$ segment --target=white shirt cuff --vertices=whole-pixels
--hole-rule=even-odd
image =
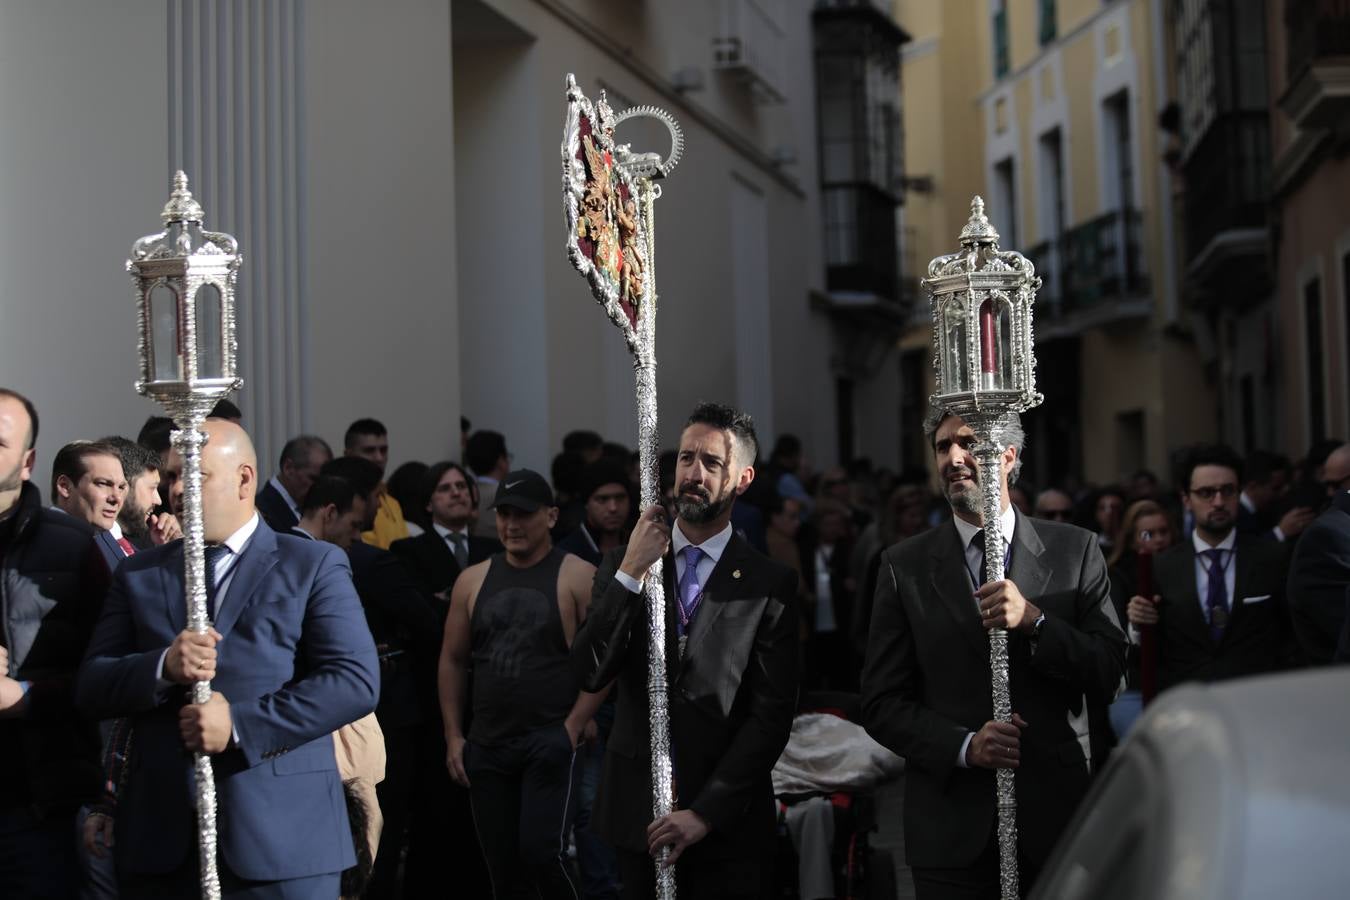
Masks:
[[[966,759],[967,750],[974,736],[974,732],[969,732],[962,743],[957,759],[957,767],[962,768],[969,768]]]
[[[1128,638],[1130,643],[1137,646],[1141,644],[1141,633],[1138,627],[1134,623],[1130,622],[1127,627]]]
[[[166,648],[161,654],[156,669],[157,691],[161,692],[168,689],[173,686],[173,682],[164,678],[164,668],[169,648]]]
[[[1272,530],[1277,541],[1282,542],[1286,541],[1286,536],[1279,526],[1275,526]]]
[[[614,578],[629,591],[633,593],[641,593],[642,589],[641,583],[630,575],[620,570],[616,570]]]

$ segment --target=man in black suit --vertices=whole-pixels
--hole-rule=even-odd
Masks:
[[[1160,690],[1185,681],[1215,681],[1272,671],[1291,665],[1293,653],[1292,637],[1284,593],[1288,554],[1280,543],[1237,532],[1241,460],[1233,450],[1221,445],[1192,447],[1183,458],[1176,483],[1181,487],[1183,503],[1196,522],[1192,538],[1158,555],[1154,563],[1155,597],[1132,596],[1126,610],[1132,629],[1146,624],[1155,627],[1159,649],[1158,676]]]
[[[475,485],[460,465],[448,460],[432,466],[423,477],[423,494],[428,497],[426,510],[431,516],[432,528],[418,536],[395,541],[390,548],[419,581],[426,594],[436,597],[442,622],[448,609],[450,590],[462,569],[486,559],[501,548],[500,541],[473,534]]]
[[[1015,768],[1021,884],[1027,891],[1088,787],[1090,766],[1100,739],[1087,728],[1089,707],[1110,703],[1123,682],[1126,644],[1111,605],[1105,564],[1094,534],[1069,525],[1028,519],[1009,504],[1008,486],[1020,467],[1023,439],[1020,423],[1010,432],[1000,473],[1006,580],[985,584],[981,496],[973,430],[958,417],[950,415],[927,422],[944,493],[955,515],[950,522],[899,543],[882,554],[862,684],[864,722],[872,737],[906,759],[905,844],[918,898],[998,897],[1000,893],[994,768]],[[995,626],[1008,629],[1013,723],[991,722],[991,674],[987,630]]]
[[[1244,482],[1239,498],[1236,526],[1238,532],[1283,542],[1296,539],[1315,518],[1316,511],[1304,505],[1289,506],[1287,500],[1293,480],[1294,470],[1287,457],[1259,449],[1251,452],[1244,462]]]
[[[676,467],[677,521],[672,529],[660,505],[645,509],[626,546],[607,555],[596,575],[591,611],[571,650],[589,691],[617,684],[617,707],[592,827],[617,848],[625,898],[650,898],[654,889],[653,857],[668,845],[682,895],[703,898],[755,898],[767,896],[775,816],[770,772],[788,739],[798,688],[796,574],[754,551],[730,526],[732,506],[753,480],[757,445],[751,419],[725,406],[702,403],[690,416],[681,435]],[[655,562],[664,557],[671,752],[677,795],[675,811],[653,822],[647,681],[648,631],[640,583]]]
[[[280,458],[277,472],[258,493],[256,506],[265,521],[276,531],[286,533],[298,523],[306,494],[318,476],[321,469],[332,457],[331,449],[323,439],[312,435],[301,435],[291,439],[284,445]]]
[[[1346,592],[1350,585],[1350,444],[1344,444],[1329,455],[1324,465],[1323,482],[1331,501],[1330,507],[1307,529],[1295,549],[1289,573],[1288,596],[1294,634],[1307,661],[1315,665],[1330,663],[1346,621]]]

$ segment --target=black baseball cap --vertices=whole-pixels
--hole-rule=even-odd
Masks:
[[[542,507],[551,507],[555,505],[554,496],[546,480],[538,473],[531,470],[522,469],[509,472],[499,484],[492,509],[509,507],[532,513]]]

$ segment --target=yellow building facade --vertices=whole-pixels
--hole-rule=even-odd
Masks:
[[[1036,307],[1038,385],[1047,401],[1025,417],[1029,444],[1024,475],[1037,487],[1112,483],[1144,467],[1169,480],[1171,454],[1178,446],[1215,437],[1215,400],[1181,300],[1173,216],[1175,184],[1162,158],[1166,141],[1156,122],[1170,95],[1162,3],[1145,0],[950,0],[944,3],[898,2],[897,19],[912,37],[902,56],[907,170],[912,186],[904,210],[910,276],[921,276],[930,257],[953,250],[973,193],[982,195],[1005,248],[1018,249],[1033,260],[1044,282]],[[905,408],[920,407],[932,388],[930,367],[913,364],[931,345],[925,305],[921,302],[902,342]],[[919,461],[924,443],[906,420],[905,460]]]

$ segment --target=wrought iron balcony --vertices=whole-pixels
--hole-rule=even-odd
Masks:
[[[1138,301],[1147,295],[1149,288],[1141,241],[1142,217],[1137,209],[1110,212],[1068,230],[1059,238],[1033,246],[1024,251],[1035,265],[1042,282],[1038,304],[1038,314],[1052,320],[1070,317],[1080,313],[1103,311],[1122,301]],[[1133,306],[1117,308],[1117,313],[1133,310]]]
[[[1300,0],[1285,3],[1285,19],[1287,39],[1287,88],[1280,100],[1281,107],[1300,128],[1343,128],[1350,117],[1350,3],[1345,0]]]
[[[868,297],[890,303],[899,300],[897,253],[896,205],[889,195],[867,184],[827,185],[822,187],[826,249],[826,284],[830,294]]]

